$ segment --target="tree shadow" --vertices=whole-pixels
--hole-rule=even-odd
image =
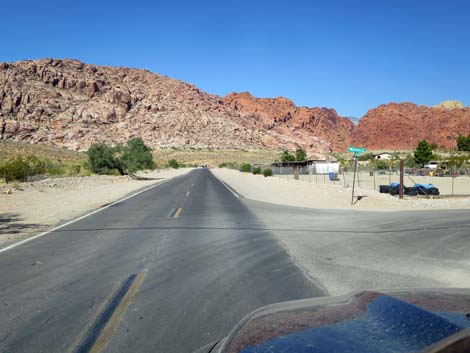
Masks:
[[[29,223],[24,223],[18,214],[10,213],[0,213],[0,236],[5,235],[11,235],[37,231],[45,227],[41,224]]]

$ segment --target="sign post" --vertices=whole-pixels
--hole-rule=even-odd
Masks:
[[[354,147],[350,146],[349,148],[348,146],[348,152],[350,152],[354,153],[354,170],[353,177],[352,196],[351,205],[354,205],[354,197],[355,187],[355,183],[357,168],[358,155],[361,153],[363,153],[366,151],[365,148]]]

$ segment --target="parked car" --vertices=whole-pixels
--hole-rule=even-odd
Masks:
[[[437,169],[438,165],[436,161],[430,161],[428,164],[424,165],[424,168],[431,169]]]

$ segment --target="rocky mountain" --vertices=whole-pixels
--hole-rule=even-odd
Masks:
[[[419,140],[425,139],[440,146],[447,148],[455,147],[457,137],[460,133],[470,135],[470,108],[464,108],[458,105],[454,108],[449,108],[448,104],[440,105],[436,107],[421,106],[411,103],[389,103],[370,110],[360,120],[352,135],[352,144],[372,149],[380,149],[403,150],[415,148]]]
[[[310,148],[319,144],[328,149],[339,150],[343,149],[347,146],[353,128],[353,124],[349,119],[340,117],[334,109],[298,107],[290,100],[284,97],[272,98],[256,98],[246,91],[242,93],[232,93],[224,97],[224,104],[234,109],[244,120],[243,124],[254,129],[266,129],[271,131],[277,136],[281,136],[294,144],[298,141],[303,141],[303,144]]]
[[[0,118],[3,122],[2,138],[32,143],[47,143],[78,150],[87,149],[93,142],[121,143],[132,137],[141,136],[151,147],[162,147],[259,148],[281,148],[294,149],[299,146],[306,148],[311,153],[325,153],[341,146],[341,139],[346,139],[344,124],[335,112],[318,108],[314,111],[297,114],[294,105],[289,108],[296,117],[291,122],[288,114],[272,115],[272,119],[260,119],[258,115],[235,109],[228,99],[205,93],[192,85],[144,70],[90,65],[74,60],[43,59],[0,64]]]
[[[332,151],[344,151],[349,143],[376,149],[408,149],[420,139],[425,138],[442,146],[451,147],[458,133],[470,134],[470,110],[455,102],[446,102],[434,108],[407,103],[383,105],[369,111],[355,127],[349,118],[340,117],[334,109],[298,107],[288,98],[257,98],[248,93],[232,93],[224,97],[208,94],[194,86],[147,70],[89,65],[75,60],[42,59],[0,64],[0,105],[1,137],[22,142],[51,144],[84,151],[94,142],[122,143],[133,137],[142,137],[151,147],[242,148],[294,149],[298,147],[305,148],[311,157],[319,157]]]

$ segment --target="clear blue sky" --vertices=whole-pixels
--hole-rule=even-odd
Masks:
[[[260,97],[286,96],[299,105],[333,107],[342,115],[362,116],[370,108],[392,101],[412,101],[419,104],[433,105],[447,99],[457,99],[470,106],[470,2],[466,0],[456,1],[413,0],[327,1],[265,0],[171,1],[116,0],[44,1],[6,1],[2,3],[0,26],[1,40],[0,61],[12,61],[47,57],[79,59],[88,63],[143,68],[194,84],[208,92],[221,95],[234,91],[249,91]]]

